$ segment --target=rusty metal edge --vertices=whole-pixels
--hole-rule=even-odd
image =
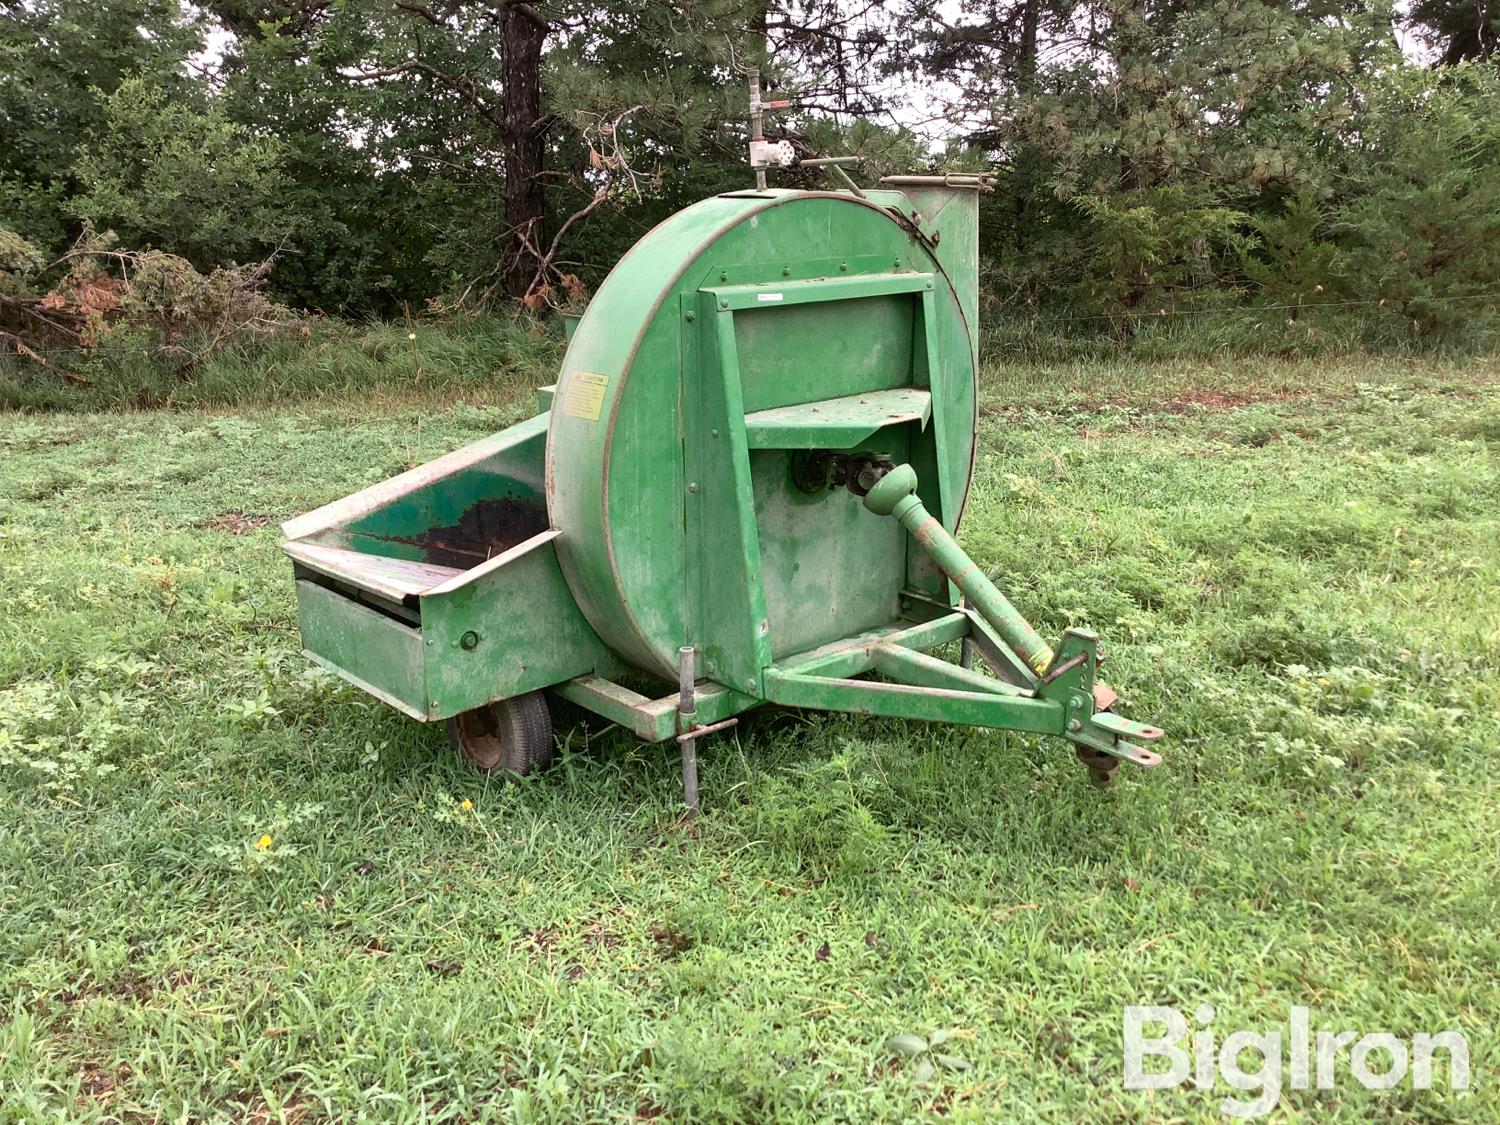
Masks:
[[[501,568],[530,553],[560,536],[561,532],[556,529],[550,529],[539,533],[469,569],[463,571],[440,584],[424,591],[421,596],[430,597],[448,594],[469,584],[492,572]]]
[[[280,528],[288,541],[295,541],[335,528],[454,472],[481,462],[493,454],[500,445],[514,443],[518,430],[528,426],[545,431],[548,414],[538,415],[452,451],[424,464],[284,522]]]
[[[433,721],[433,717],[409,705],[387,692],[350,673],[341,667],[327,660],[311,650],[303,648],[303,654],[318,665],[336,674],[341,678],[408,716],[423,722]]]

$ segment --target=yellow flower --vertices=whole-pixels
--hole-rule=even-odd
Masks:
[[[255,846],[259,850],[264,851],[270,848],[273,842],[272,838],[269,834],[265,834],[260,837]]]
[[[465,798],[460,805],[461,808],[466,811],[472,810],[473,806],[473,803],[471,799]]]
[[[412,332],[408,334],[408,341],[415,341],[417,337],[416,338],[416,333]]]

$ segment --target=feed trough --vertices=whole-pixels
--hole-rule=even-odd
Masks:
[[[312,658],[416,720],[447,723],[454,742],[481,767],[527,774],[552,757],[548,693],[592,710],[648,741],[680,741],[689,802],[696,803],[696,741],[762,704],[1009,729],[1065,739],[1100,781],[1121,761],[1153,766],[1160,759],[1143,746],[1162,732],[1114,713],[1094,633],[1070,628],[1049,645],[954,541],[972,477],[976,430],[977,202],[983,176],[890,177],[874,190],[738,190],[691,205],[647,233],[609,274],[575,328],[558,378],[534,418],[285,524],[305,649]],[[957,663],[930,653],[961,648]]]

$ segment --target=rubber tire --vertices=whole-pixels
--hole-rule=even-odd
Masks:
[[[450,744],[479,771],[520,777],[542,772],[552,763],[555,748],[550,712],[543,692],[536,691],[463,713],[446,721]]]

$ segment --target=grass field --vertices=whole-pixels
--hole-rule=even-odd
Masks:
[[[1495,1020],[1500,1008],[1500,785],[1500,363],[1354,360],[993,372],[986,384],[977,485],[961,539],[1047,635],[1075,622],[1098,628],[1129,714],[1166,725],[1165,766],[1094,789],[1064,743],[845,717],[767,716],[704,748],[705,815],[683,822],[674,755],[598,726],[563,726],[561,764],[522,785],[487,781],[456,762],[442,737],[310,668],[298,651],[289,569],[278,553],[276,523],[519,418],[515,391],[460,402],[421,395],[235,411],[0,418],[0,1121],[621,1120],[1215,1120],[1228,1087],[1131,1092],[1122,1087],[1123,1004],[1215,1005],[1214,1031],[1285,1029],[1291,1005],[1310,1007],[1312,1028],[1465,1033],[1473,1049],[1471,1089],[1365,1091],[1342,1064],[1332,1091],[1284,1091],[1273,1116],[1290,1121],[1500,1120]]]

